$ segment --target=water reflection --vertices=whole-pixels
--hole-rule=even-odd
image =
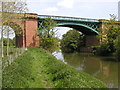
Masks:
[[[118,86],[118,64],[117,62],[113,62],[114,58],[112,57],[98,57],[91,54],[83,53],[69,53],[69,54],[58,52],[54,52],[53,54],[56,58],[61,60],[66,64],[70,65],[77,69],[81,71],[83,71],[92,75],[104,82],[109,88],[117,88]]]

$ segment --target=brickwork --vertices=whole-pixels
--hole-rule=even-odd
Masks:
[[[12,20],[8,22],[13,23],[15,24],[10,26],[9,24],[9,26],[15,31],[16,37],[16,46],[19,47],[38,47],[39,45],[39,36],[37,34],[38,30],[37,32],[38,26],[38,21],[34,19],[25,19],[27,20],[19,19],[13,19],[15,18],[11,19]],[[37,14],[19,14],[21,18],[22,17],[37,17]],[[23,33],[21,35],[17,35],[16,30],[17,29],[20,28],[18,29],[22,31],[18,31]],[[13,17],[15,17],[15,14],[13,14]]]
[[[20,19],[15,19],[15,17],[24,17],[24,14],[15,14],[9,13],[11,14],[7,13],[8,14],[10,14],[7,16],[11,15],[9,16],[14,18],[10,18],[12,19],[6,21],[5,23],[4,21],[4,25],[7,25],[11,27],[14,31],[16,35],[16,46],[19,47],[25,47],[24,35],[23,34],[21,35],[17,35],[17,31],[19,30],[19,32],[24,33],[25,28],[24,27],[24,23],[25,25],[24,20]],[[9,25],[7,24],[9,21]]]
[[[38,30],[37,32],[38,28],[38,21],[34,19],[27,19],[26,22],[26,33],[25,31],[26,35],[26,47],[38,47],[39,45],[39,36],[37,34]],[[35,14],[28,14],[25,16],[29,17],[27,16],[32,17],[37,17],[37,15]]]

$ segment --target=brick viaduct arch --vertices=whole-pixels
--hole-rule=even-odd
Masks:
[[[22,34],[23,36],[23,31],[21,27],[17,24],[13,22],[5,22],[3,25],[11,27],[14,31],[15,32],[16,42],[16,47],[23,47],[23,39]]]
[[[38,28],[38,21],[35,19],[30,18],[32,19],[13,19],[15,18],[11,19],[7,22],[6,22],[2,25],[6,25],[9,26],[14,30],[16,37],[16,46],[19,47],[38,47],[39,45],[39,36],[37,34],[38,30],[37,32]],[[20,18],[21,17],[34,17],[32,18],[37,17],[37,14],[21,14]],[[14,17],[14,14],[13,15]]]

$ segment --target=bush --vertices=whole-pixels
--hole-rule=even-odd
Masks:
[[[120,34],[116,40],[115,44],[116,50],[116,58],[119,62],[120,60]]]
[[[10,46],[15,46],[15,40],[9,39],[9,47]],[[4,38],[3,41],[3,45],[6,46],[7,46],[8,40],[7,38]]]
[[[100,55],[108,55],[112,53],[115,53],[116,49],[114,43],[114,42],[119,34],[119,24],[118,26],[117,22],[118,24],[116,16],[113,14],[114,15],[110,14],[110,18],[111,17],[109,21],[107,21],[107,23],[102,24],[104,25],[104,29],[102,29],[102,27],[100,32],[102,32],[98,35],[101,40],[101,44],[102,43],[99,48],[98,48],[96,52]]]
[[[43,37],[40,39],[41,45],[41,47],[48,51],[53,52],[58,46],[58,39],[57,38],[53,38]]]
[[[100,46],[92,47],[93,51],[94,54],[102,56],[106,56],[111,54],[111,52],[110,45],[108,44],[101,44]]]
[[[59,41],[55,36],[57,29],[56,31],[54,27],[58,26],[57,25],[56,21],[55,21],[50,18],[45,18],[45,21],[44,19],[43,24],[42,22],[39,28],[39,35],[41,39],[40,38],[41,46],[42,47],[46,50],[52,52],[58,47],[58,43]]]
[[[65,35],[64,33],[63,38],[61,41],[61,48],[63,52],[70,53],[76,51],[80,51],[80,47],[84,46],[83,36],[79,34],[81,33],[80,32],[76,30],[72,30],[68,31]]]

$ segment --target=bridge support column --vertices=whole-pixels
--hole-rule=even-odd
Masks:
[[[26,29],[26,33],[25,31],[26,35],[26,36],[25,40],[26,38],[25,42],[26,41],[25,45],[26,43],[26,47],[39,47],[39,36],[37,35],[38,33],[38,20],[36,19],[27,19],[26,22],[26,27],[25,25]],[[25,15],[28,17],[37,17],[37,14],[27,14],[29,15]]]
[[[97,35],[86,35],[86,46],[95,46],[100,44],[100,40],[95,36]]]

